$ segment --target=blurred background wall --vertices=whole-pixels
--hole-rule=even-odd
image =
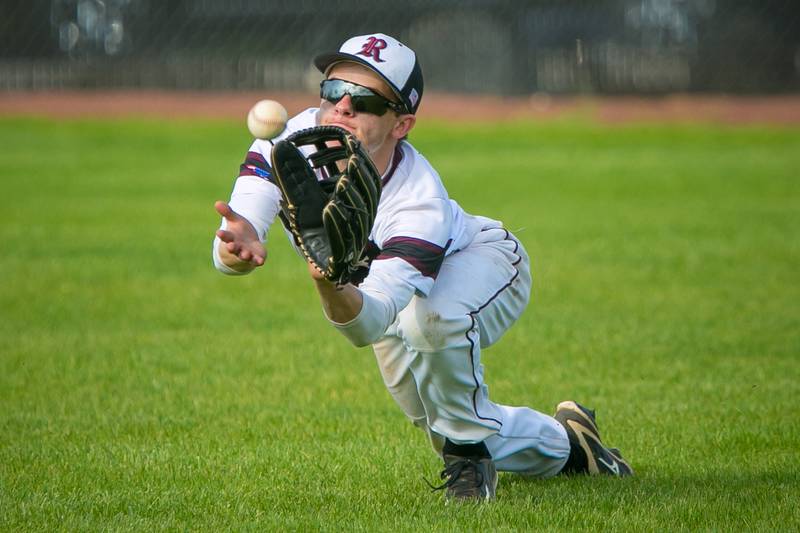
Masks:
[[[0,90],[103,88],[151,88],[185,90],[295,90],[316,85],[319,76],[310,64],[314,54],[336,48],[347,36],[382,31],[407,42],[419,53],[429,90],[513,95],[538,93],[654,94],[677,92],[780,93],[800,90],[800,0],[411,0],[407,1],[309,0],[2,0],[0,19]]]

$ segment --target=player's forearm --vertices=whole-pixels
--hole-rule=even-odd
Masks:
[[[342,324],[350,322],[358,316],[362,308],[363,301],[361,293],[357,288],[352,285],[346,285],[338,288],[335,284],[323,279],[315,279],[315,284],[321,300],[323,310],[328,319],[335,323]]]

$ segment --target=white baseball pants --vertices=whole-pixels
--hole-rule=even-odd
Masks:
[[[518,318],[528,304],[531,286],[529,259],[521,244],[503,228],[490,228],[479,233],[470,246],[445,258],[432,290],[427,298],[415,296],[384,335],[373,347],[385,384],[395,400],[413,423],[427,432],[434,448],[440,456],[445,437],[458,444],[485,442],[499,470],[517,472],[540,477],[553,476],[561,470],[569,455],[570,447],[565,430],[554,418],[525,407],[511,407],[492,402],[488,396],[488,387],[484,384],[480,350],[495,343]]]

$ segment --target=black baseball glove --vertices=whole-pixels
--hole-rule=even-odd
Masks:
[[[342,128],[331,126],[320,126],[299,131],[274,144],[271,159],[276,181],[282,192],[281,219],[306,257],[328,280],[341,285],[348,283],[357,269],[363,265],[362,256],[375,219],[381,191],[381,178],[371,159],[355,137]],[[306,158],[298,148],[312,144],[317,150]],[[326,176],[321,182],[315,174],[315,169],[324,169]]]

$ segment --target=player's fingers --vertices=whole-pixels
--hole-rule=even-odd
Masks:
[[[229,231],[220,229],[216,231],[216,236],[222,241],[226,243],[230,243],[234,241],[235,237],[233,233]]]
[[[237,242],[233,241],[226,243],[226,248],[228,252],[234,255],[238,255],[241,249],[241,247]]]
[[[228,221],[236,221],[239,216],[236,212],[232,210],[228,203],[221,201],[216,201],[214,205],[216,211]]]
[[[255,252],[251,250],[243,250],[238,256],[240,260],[247,262],[257,267],[262,266],[265,262],[265,255],[259,252]]]
[[[267,254],[266,248],[260,244],[253,243],[245,248],[243,250],[239,255],[240,259],[247,261],[256,266],[260,266],[264,264]]]

